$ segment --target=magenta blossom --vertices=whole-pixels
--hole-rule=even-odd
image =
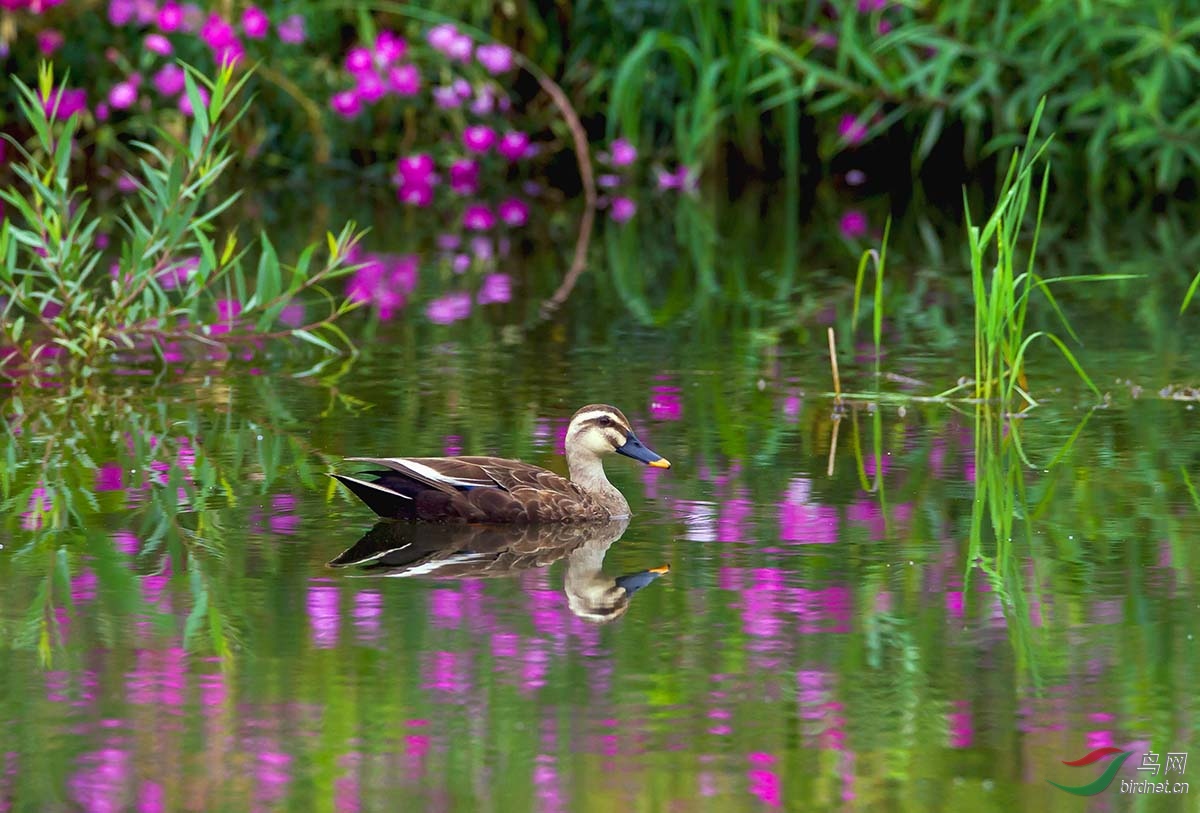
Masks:
[[[432,95],[436,106],[442,109],[456,109],[460,107],[462,103],[461,99],[452,87],[446,86],[440,86],[433,89]]]
[[[436,324],[449,324],[466,318],[470,313],[472,304],[470,295],[464,292],[455,292],[431,301],[427,306],[425,312],[428,319]]]
[[[596,179],[597,186],[602,189],[613,189],[619,187],[624,182],[620,175],[613,174],[601,174]]]
[[[868,227],[868,221],[866,215],[860,210],[849,210],[843,214],[839,221],[839,229],[842,235],[847,239],[854,239],[862,237],[867,233]]]
[[[498,75],[509,72],[514,67],[515,61],[513,51],[506,46],[499,44],[480,45],[476,50],[475,55],[478,62],[492,75]]]
[[[209,16],[200,31],[200,37],[210,49],[216,52],[232,46],[237,42],[236,33],[233,27],[219,16],[215,14]]]
[[[184,25],[184,14],[182,8],[177,4],[173,2],[167,2],[159,9],[157,17],[157,25],[160,30],[165,33],[170,33],[178,30]]]
[[[170,40],[162,34],[154,33],[150,33],[144,39],[144,47],[149,51],[161,55],[170,55],[173,49]]]
[[[452,41],[458,34],[457,29],[451,24],[442,24],[432,27],[427,34],[427,41],[431,47],[445,54]]]
[[[133,0],[110,0],[107,11],[108,20],[114,26],[118,27],[128,25],[134,18],[136,9]]]
[[[512,296],[511,278],[508,274],[500,273],[490,273],[485,276],[476,297],[476,302],[480,305],[506,303],[510,301]]]
[[[495,215],[488,206],[480,204],[476,204],[467,207],[463,214],[463,225],[465,229],[476,231],[487,231],[495,226]]]
[[[838,130],[839,135],[848,145],[857,145],[865,140],[867,133],[867,128],[859,121],[857,117],[851,115],[847,115],[842,117],[839,123]]]
[[[43,97],[43,107],[47,115],[51,115],[60,120],[65,120],[75,113],[86,109],[87,105],[86,91],[82,89],[69,89],[52,88],[48,96]]]
[[[479,163],[469,159],[460,159],[451,164],[449,172],[451,191],[459,195],[473,195],[477,191],[479,182]]]
[[[638,153],[636,149],[630,142],[623,138],[618,138],[612,143],[609,161],[613,167],[622,167],[630,165],[636,161]]]
[[[697,189],[697,177],[695,172],[687,166],[681,165],[671,172],[661,168],[656,170],[656,184],[659,190],[675,190],[693,192]]]
[[[127,109],[133,105],[137,100],[138,94],[136,86],[129,81],[124,81],[113,86],[108,93],[108,102],[111,108],[122,110]]]
[[[420,184],[402,183],[397,189],[397,199],[403,203],[423,208],[429,206],[433,200],[433,190],[431,185],[427,183]]]
[[[165,96],[175,96],[183,92],[185,85],[185,72],[180,66],[174,63],[169,63],[162,66],[151,79],[151,83],[158,92]]]
[[[280,40],[287,44],[298,44],[303,43],[306,39],[306,35],[305,22],[303,16],[295,14],[290,16],[277,26],[277,33]]]
[[[330,106],[336,114],[344,118],[354,118],[362,111],[362,104],[358,94],[355,90],[345,90],[334,94],[330,100]]]
[[[409,64],[389,67],[387,75],[387,87],[393,93],[400,96],[413,96],[419,93],[421,86],[421,76],[417,67]]]
[[[351,49],[347,54],[344,64],[345,70],[350,74],[355,75],[374,70],[374,64],[371,52],[366,47],[358,46]]]
[[[269,31],[270,22],[266,13],[256,6],[250,5],[243,12],[241,22],[243,34],[252,39],[264,39]]]
[[[374,46],[374,55],[377,62],[381,65],[388,65],[403,58],[407,51],[407,45],[403,38],[391,31],[385,30],[378,33]]]
[[[351,277],[347,287],[347,297],[353,301],[371,305],[382,320],[389,319],[406,304],[408,295],[415,289],[418,273],[418,258],[414,255],[393,255],[367,254],[364,263]]]
[[[530,138],[526,133],[518,131],[509,131],[501,138],[497,147],[497,152],[509,161],[517,161],[524,157],[530,148]]]
[[[631,219],[636,213],[637,208],[636,204],[632,199],[625,197],[616,197],[611,201],[609,213],[611,219],[619,223],[624,223]]]
[[[486,153],[496,143],[496,134],[494,130],[484,125],[475,125],[466,128],[463,133],[462,138],[464,146],[470,151],[478,153]]]
[[[382,79],[372,71],[357,73],[356,78],[357,85],[355,89],[360,100],[369,104],[374,104],[386,95],[387,89]]]
[[[497,210],[500,220],[509,226],[514,227],[524,226],[528,222],[529,208],[525,202],[518,198],[513,197],[505,200],[499,204]]]
[[[435,167],[433,159],[430,155],[423,153],[417,153],[412,155],[399,158],[396,167],[396,176],[402,184],[421,185],[428,185],[432,183],[432,178]]]
[[[65,39],[62,33],[55,29],[45,29],[37,33],[36,38],[37,47],[40,53],[47,56],[53,55],[64,43]]]
[[[465,34],[458,34],[449,44],[446,53],[447,56],[453,60],[465,63],[471,59],[474,44],[471,38]]]

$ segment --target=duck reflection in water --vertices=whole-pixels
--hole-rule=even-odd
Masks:
[[[631,596],[669,570],[667,565],[613,578],[602,573],[603,560],[610,546],[622,536],[630,520],[623,518],[605,522],[570,525],[433,525],[381,520],[356,543],[327,564],[333,568],[359,567],[363,576],[451,578],[490,578],[512,576],[566,559],[564,588],[572,614],[594,623],[607,623],[621,617],[628,609]]]

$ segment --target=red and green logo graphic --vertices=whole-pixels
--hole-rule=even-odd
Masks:
[[[1112,760],[1102,774],[1093,781],[1087,784],[1078,786],[1070,786],[1047,780],[1051,784],[1069,793],[1079,796],[1090,796],[1098,794],[1108,788],[1117,773],[1128,758],[1133,752],[1113,747],[1104,747],[1093,751],[1078,759],[1070,761],[1063,760],[1063,764],[1074,767],[1087,766],[1114,755],[1119,755]]]

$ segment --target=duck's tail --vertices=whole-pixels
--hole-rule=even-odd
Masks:
[[[348,488],[373,511],[379,516],[389,518],[416,519],[415,501],[413,497],[392,489],[381,483],[339,474],[330,475]]]

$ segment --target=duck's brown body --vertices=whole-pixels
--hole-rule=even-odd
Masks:
[[[600,522],[613,517],[609,507],[601,504],[572,481],[541,467],[502,458],[469,456],[449,458],[352,458],[348,460],[376,465],[380,468],[366,473],[375,477],[374,483],[334,474],[380,516],[420,521],[480,523]]]
[[[669,469],[670,463],[643,445],[633,433],[625,416],[613,407],[595,403],[577,411],[570,422],[565,442],[570,479],[525,462],[494,457],[352,458],[348,461],[374,465],[375,469],[364,473],[374,479],[333,474],[380,516],[432,522],[469,523],[591,523],[628,517],[630,512],[626,498],[607,480],[601,458],[616,452],[652,466]]]

